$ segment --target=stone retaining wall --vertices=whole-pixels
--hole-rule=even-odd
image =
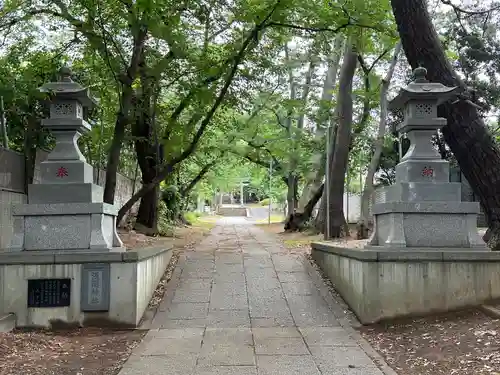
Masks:
[[[387,250],[342,248],[325,242],[312,243],[312,257],[363,324],[369,324],[393,318],[447,311],[481,305],[486,302],[500,298],[500,252],[457,249],[407,249]]]
[[[56,318],[58,323],[83,325],[104,324],[110,326],[137,327],[162,276],[172,256],[172,248],[144,248],[120,253],[116,252],[80,253],[43,251],[37,252],[0,253],[0,315],[12,313],[16,315],[16,327],[50,327]],[[71,298],[69,307],[27,308],[28,290],[28,279],[65,279],[71,279]],[[87,296],[83,294],[83,266],[93,265],[109,265],[109,290],[102,290],[102,295],[109,295],[109,307],[106,311],[90,312],[82,312],[82,302]]]

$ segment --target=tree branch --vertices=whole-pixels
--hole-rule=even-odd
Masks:
[[[464,9],[452,3],[451,0],[441,0],[442,3],[446,5],[451,6],[454,10],[456,12],[462,13],[468,15],[468,16],[479,15],[488,14],[495,11],[500,10],[500,5],[491,8],[486,10],[472,11]]]
[[[182,197],[186,197],[193,189],[204,177],[209,171],[217,162],[216,161],[212,161],[204,166],[199,172],[184,189],[182,189],[180,193]]]

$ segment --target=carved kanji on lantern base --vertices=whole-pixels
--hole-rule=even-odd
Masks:
[[[404,108],[404,120],[397,130],[406,135],[410,142],[410,146],[407,152],[396,167],[396,183],[376,192],[372,210],[374,217],[374,228],[369,244],[374,248],[382,247],[399,248],[440,248],[447,247],[485,249],[484,243],[477,234],[476,217],[479,212],[479,204],[471,202],[461,202],[461,183],[449,183],[449,163],[441,158],[432,143],[432,138],[438,129],[446,124],[446,119],[437,116],[438,105],[454,96],[457,88],[444,86],[438,83],[431,83],[426,80],[426,70],[418,67],[414,72],[414,81],[404,88],[390,104],[393,109]]]
[[[66,177],[68,176],[68,172],[66,168],[64,167],[59,167],[57,171],[57,177],[64,178],[62,177]]]

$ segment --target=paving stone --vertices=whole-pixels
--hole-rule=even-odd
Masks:
[[[224,274],[239,273],[243,273],[244,271],[243,263],[230,264],[222,263],[218,263],[216,268],[215,266],[215,271],[218,273]]]
[[[280,327],[294,327],[295,324],[291,315],[287,315],[276,317],[251,317],[251,326],[259,328]]]
[[[244,265],[245,269],[250,269],[254,268],[259,269],[271,268],[272,269],[274,268],[273,263],[271,258],[268,254],[266,250],[262,251],[267,255],[258,256],[253,254],[252,255],[248,255],[248,254],[244,256]]]
[[[250,317],[279,317],[286,316],[290,315],[290,311],[286,303],[282,302],[272,302],[268,303],[265,302],[257,304],[250,304]]]
[[[248,293],[248,299],[250,304],[255,306],[260,304],[261,305],[266,304],[277,303],[286,305],[286,300],[282,290],[280,289],[273,289],[262,291],[257,291],[250,289]]]
[[[295,327],[274,327],[262,328],[256,327],[251,329],[254,337],[254,340],[258,339],[275,338],[301,338],[301,332]]]
[[[248,299],[246,294],[234,294],[230,295],[224,294],[215,294],[213,293],[210,299],[210,304],[209,306],[210,310],[235,310],[248,309]]]
[[[310,354],[302,338],[300,337],[273,337],[259,338],[255,337],[255,353],[258,355],[305,355]]]
[[[310,282],[286,282],[281,284],[284,293],[287,298],[292,298],[297,295],[318,295],[319,291],[312,281]]]
[[[245,271],[246,276],[247,280],[269,280],[271,281],[278,286],[277,284],[279,281],[276,273],[274,269],[272,268],[246,268]]]
[[[246,275],[242,272],[238,273],[215,273],[213,277],[214,277],[214,282],[228,282],[245,283],[246,279],[245,276]]]
[[[194,375],[257,375],[257,370],[256,366],[208,366],[210,367],[205,366],[201,367],[199,366],[194,370]]]
[[[310,346],[357,346],[356,340],[347,332],[343,328],[339,327],[306,327],[304,328],[299,328],[306,343]]]
[[[213,283],[209,280],[199,279],[181,279],[176,289],[177,291],[180,290],[188,292],[190,291],[197,290],[210,291],[212,284]]]
[[[254,348],[250,345],[230,345],[226,344],[210,345],[205,345],[204,341],[197,364],[200,366],[255,366]]]
[[[168,307],[166,314],[166,319],[199,319],[206,318],[208,314],[208,303],[188,303],[181,302],[177,303],[171,303]]]
[[[186,328],[205,328],[207,324],[207,319],[157,319],[156,316],[153,322],[152,328],[167,329]]]
[[[332,367],[330,368],[321,368],[322,375],[385,375],[382,371],[375,367],[358,367],[354,368],[346,367]]]
[[[207,271],[213,271],[215,268],[215,262],[211,261],[201,262],[203,261],[187,261],[182,265],[182,269],[184,272]]]
[[[309,348],[313,356],[321,371],[334,367],[346,367],[350,366],[363,367],[376,367],[368,356],[359,346],[353,347],[327,346],[310,346]]]
[[[201,279],[210,280],[214,278],[214,271],[212,270],[205,270],[195,271],[197,270],[189,271],[185,271],[183,270],[180,277],[182,279],[189,279],[187,280],[196,279]]]
[[[194,261],[192,262],[199,261],[214,261],[214,254],[210,252],[211,253],[207,252],[206,253],[190,251],[191,252],[185,252],[183,253],[183,257],[188,261]]]
[[[223,264],[238,264],[243,263],[243,255],[241,254],[229,253],[220,252],[216,252],[215,261],[217,266],[218,263]]]
[[[298,296],[288,299],[288,304],[296,325],[301,327],[320,326],[339,326],[339,323],[321,296],[317,295],[313,295],[309,296]]]
[[[257,366],[259,375],[321,375],[311,355],[290,356],[284,355],[257,355]]]
[[[222,344],[238,346],[253,345],[253,341],[252,332],[250,328],[214,328],[210,327],[206,329],[204,338],[203,339],[204,346],[217,345]]]
[[[175,303],[183,302],[194,303],[205,303],[210,302],[210,290],[196,290],[190,290],[192,291],[179,289],[175,291],[173,301]]]
[[[144,349],[142,353],[143,356],[177,355],[182,355],[185,353],[199,353],[201,349],[202,336],[200,335],[199,337],[183,338],[155,338],[149,342]]]
[[[246,294],[247,286],[245,282],[240,280],[239,282],[231,282],[215,281],[212,288],[212,294],[218,294],[235,295]]]
[[[207,321],[207,327],[226,328],[249,328],[250,324],[249,309],[243,310],[216,310],[210,311]]]
[[[287,282],[287,283],[294,282],[309,282],[311,279],[309,275],[305,271],[301,272],[281,272],[277,270],[278,277],[280,282],[284,283]]]
[[[275,268],[277,272],[306,272],[304,265],[298,259],[292,258],[288,255],[274,255],[272,258]]]
[[[177,329],[164,329],[150,330],[146,336],[149,336],[153,338],[160,339],[181,339],[202,338],[205,331],[205,328],[179,328]]]
[[[255,293],[260,292],[262,292],[275,289],[281,289],[281,285],[277,279],[259,279],[247,278],[247,289],[249,292],[251,291]]]
[[[130,357],[119,373],[119,375],[163,375],[167,374],[172,375],[182,375],[191,374],[195,369],[197,355],[187,354],[180,356],[176,355],[166,356],[138,356]]]

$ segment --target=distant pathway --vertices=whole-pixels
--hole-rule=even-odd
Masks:
[[[355,337],[340,325],[299,259],[289,254],[275,238],[242,218],[227,218],[221,220],[210,236],[200,243],[195,251],[187,251],[182,255],[163,301],[144,340],[125,364],[119,375],[351,375],[383,375],[359,345]]]

